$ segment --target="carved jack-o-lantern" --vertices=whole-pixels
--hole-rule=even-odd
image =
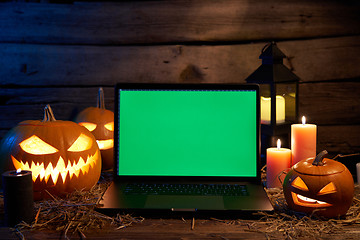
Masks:
[[[354,184],[352,176],[348,169],[341,163],[324,157],[327,153],[327,151],[323,151],[315,158],[310,158],[299,162],[293,166],[286,176],[283,184],[283,188],[286,201],[289,207],[293,210],[308,213],[314,213],[320,216],[331,217],[337,217],[345,214],[351,205],[354,193]]]
[[[56,121],[49,105],[45,107],[45,116],[43,121],[37,120],[30,120],[21,122],[8,133],[4,138],[0,147],[0,153],[5,169],[19,169],[32,171],[34,194],[34,199],[41,199],[47,196],[46,190],[51,194],[58,195],[62,195],[76,190],[89,189],[96,184],[100,177],[101,171],[101,156],[94,136],[85,128],[71,121]]]
[[[114,163],[113,156],[113,148],[114,142],[113,138],[114,134],[114,114],[112,111],[105,109],[105,106],[103,93],[103,89],[99,88],[98,96],[97,107],[89,107],[80,112],[74,121],[87,128],[95,137],[99,147],[101,153],[102,161],[102,166],[103,170],[109,169],[113,167]]]

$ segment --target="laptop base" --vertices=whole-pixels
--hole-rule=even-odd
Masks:
[[[220,218],[257,218],[262,215],[256,215],[259,211],[264,212],[272,212],[273,208],[269,201],[263,188],[259,185],[251,184],[247,183],[249,196],[195,196],[173,195],[130,195],[124,194],[122,190],[124,189],[126,184],[122,183],[118,183],[115,181],[109,186],[100,202],[100,206],[97,210],[108,215],[111,215],[119,213],[140,215],[155,218],[192,217],[198,217],[209,218],[213,217]]]

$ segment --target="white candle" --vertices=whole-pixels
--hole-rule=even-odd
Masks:
[[[360,184],[360,163],[358,163],[356,164],[357,176],[357,183]]]
[[[271,122],[271,98],[261,97],[261,123],[264,124],[270,124]],[[285,99],[283,96],[277,95],[276,98],[276,123],[281,123],[285,122]]]
[[[309,158],[316,157],[316,142],[317,126],[313,124],[306,124],[306,120],[304,115],[302,119],[302,124],[291,124],[291,139],[292,161],[292,165],[293,165],[302,160]]]
[[[291,157],[291,149],[281,148],[281,143],[280,139],[278,139],[277,144],[277,148],[268,148],[266,153],[267,165],[267,187],[270,188],[281,187],[281,183],[278,177],[282,172],[290,167]]]

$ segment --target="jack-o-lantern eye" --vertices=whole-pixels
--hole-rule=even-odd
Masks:
[[[114,122],[110,122],[104,125],[104,126],[107,130],[112,131],[114,131]]]
[[[300,177],[298,177],[292,182],[292,186],[294,186],[296,188],[306,191],[308,191],[308,188],[304,182]]]
[[[87,150],[91,148],[92,144],[92,139],[84,134],[81,134],[75,141],[68,149],[68,151],[73,152],[79,152]]]
[[[90,132],[95,130],[95,129],[97,125],[93,123],[85,122],[80,122],[79,125],[83,126],[89,130]]]
[[[22,149],[26,152],[31,154],[38,155],[52,154],[59,151],[55,148],[49,144],[45,142],[38,137],[34,135],[30,137],[23,141],[19,144]]]
[[[318,195],[322,195],[336,192],[337,191],[335,186],[333,182],[331,182],[325,186],[319,191]]]

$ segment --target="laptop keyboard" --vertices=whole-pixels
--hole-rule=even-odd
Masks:
[[[160,184],[138,183],[132,183],[126,185],[125,192],[127,194],[133,194],[156,195],[191,195],[214,196],[248,196],[248,193],[246,185],[234,184]]]

